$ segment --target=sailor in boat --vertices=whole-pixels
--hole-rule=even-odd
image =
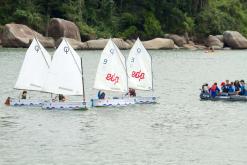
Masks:
[[[245,84],[244,80],[239,81],[237,80],[234,82],[229,83],[229,80],[225,80],[227,81],[221,83],[221,91],[218,87],[216,82],[211,86],[213,87],[207,89],[208,84],[206,84],[202,85],[202,95],[203,93],[206,98],[208,94],[209,97],[215,98],[217,96],[229,96],[238,95],[247,96],[247,93],[245,88]]]
[[[98,99],[105,99],[105,92],[101,92],[101,90],[99,90],[98,93]]]
[[[58,96],[59,102],[64,102],[66,99],[64,95],[60,94]]]
[[[136,94],[135,89],[131,88],[130,87],[128,93],[126,93],[126,96],[135,97],[136,97]]]
[[[221,92],[222,90],[221,95],[228,95],[228,93],[229,89],[225,82],[222,82],[221,85]]]
[[[210,89],[210,93],[211,97],[215,98],[213,97],[215,97],[220,93],[220,89],[218,87],[216,82],[215,82]]]
[[[21,95],[21,99],[26,99],[27,97],[27,92],[28,91],[24,90]]]
[[[206,83],[202,85],[202,90],[201,88],[202,93],[207,94],[209,94],[209,87],[208,83]]]
[[[240,83],[240,90],[239,95],[245,95],[246,91],[245,88],[245,84],[244,80],[241,80]]]
[[[235,93],[238,94],[240,93],[240,84],[239,80],[235,80],[234,84],[235,88]]]
[[[235,89],[234,82],[231,82],[228,90],[228,94],[230,95],[234,95],[235,93]]]

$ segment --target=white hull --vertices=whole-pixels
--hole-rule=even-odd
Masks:
[[[20,99],[10,98],[9,103],[9,105],[14,106],[24,106],[37,107],[41,107],[43,105],[44,101],[45,100],[39,99]]]
[[[45,101],[42,106],[42,109],[47,109],[52,110],[50,109],[61,110],[77,110],[88,109],[86,108],[86,104],[87,103],[78,101],[62,102],[57,102],[49,101]]]
[[[91,102],[92,107],[98,107],[115,106],[124,106],[136,104],[151,104],[156,103],[156,97],[122,97],[124,98],[110,99],[92,99]]]

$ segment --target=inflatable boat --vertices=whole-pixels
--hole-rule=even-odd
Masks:
[[[228,101],[247,101],[247,96],[245,95],[221,95],[214,97],[210,97],[212,96],[208,93],[201,93],[200,95],[200,99],[203,100],[210,100],[215,101],[219,100]]]

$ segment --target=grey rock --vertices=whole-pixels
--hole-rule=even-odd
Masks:
[[[79,29],[76,25],[76,24],[70,21],[65,20],[60,18],[52,18],[49,24],[48,29],[48,35],[56,40],[57,40],[61,37],[71,38],[77,40],[77,41],[81,41],[81,39]]]

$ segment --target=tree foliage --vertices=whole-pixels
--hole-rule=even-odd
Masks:
[[[188,34],[198,36],[206,36],[210,34],[220,34],[226,30],[236,30],[247,36],[247,0],[159,0],[152,1],[148,0],[4,0],[0,2],[0,26],[12,22],[25,24],[44,34],[50,18],[57,17],[69,20],[75,22],[78,26],[82,36],[92,35],[98,37],[112,37],[116,36],[126,38],[134,38],[138,37],[145,39],[156,37],[161,37],[165,33]]]

